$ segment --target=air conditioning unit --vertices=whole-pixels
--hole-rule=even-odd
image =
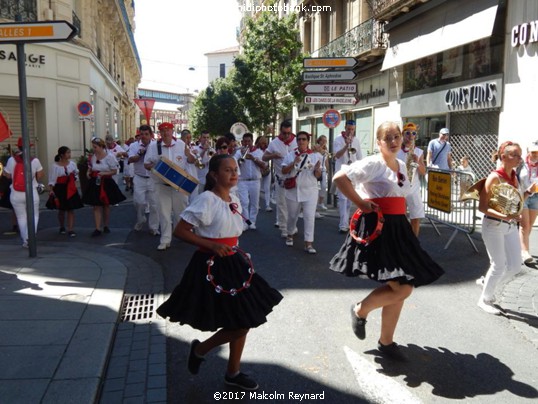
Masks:
[[[54,20],[54,14],[53,10],[49,8],[45,8],[43,13],[44,15],[44,20]]]

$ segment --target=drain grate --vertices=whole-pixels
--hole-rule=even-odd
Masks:
[[[147,320],[153,318],[154,308],[154,302],[155,298],[154,294],[144,294],[140,295],[130,295],[124,296],[123,304],[122,305],[121,322],[135,321],[140,320]]]

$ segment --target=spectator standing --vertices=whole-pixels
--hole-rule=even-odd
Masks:
[[[438,168],[444,170],[448,170],[452,169],[452,150],[451,146],[449,142],[449,128],[442,128],[439,133],[439,138],[431,140],[428,145],[427,152],[427,167]]]
[[[520,239],[522,251],[522,262],[526,264],[532,263],[534,259],[529,252],[529,240],[532,229],[538,215],[538,139],[527,148],[527,155],[520,173],[520,179],[524,189],[531,189],[533,193],[526,199],[522,215],[521,225],[519,230],[520,234]],[[533,188],[530,187],[534,184]]]

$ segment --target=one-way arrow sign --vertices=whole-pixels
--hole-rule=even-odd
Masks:
[[[61,21],[31,22],[0,23],[0,43],[25,43],[46,42],[65,41],[69,40],[77,34],[77,28],[68,22],[63,20]]]
[[[344,57],[340,58],[303,58],[303,67],[308,68],[354,68],[358,63],[356,59],[352,57]]]
[[[306,94],[355,94],[357,90],[357,83],[335,84],[327,83],[313,84],[309,83],[304,85],[304,90]]]

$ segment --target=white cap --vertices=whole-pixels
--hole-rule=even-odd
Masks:
[[[439,133],[441,135],[448,135],[449,133],[449,129],[447,128],[442,128]]]

